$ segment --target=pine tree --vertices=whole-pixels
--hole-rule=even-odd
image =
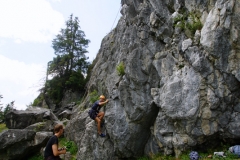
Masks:
[[[79,21],[77,17],[73,18],[73,15],[70,15],[69,20],[66,21],[66,28],[61,30],[60,32],[52,42],[52,46],[54,50],[55,56],[52,61],[49,62],[48,74],[52,75],[53,77],[52,79],[46,82],[45,91],[47,90],[49,97],[55,101],[55,103],[59,103],[63,95],[64,91],[69,89],[74,90],[84,91],[85,83],[86,85],[86,80],[85,75],[90,64],[87,60],[86,53],[88,53],[87,49],[90,40],[86,39],[84,32],[80,28]]]
[[[73,71],[81,70],[84,73],[86,73],[88,65],[89,64],[85,61],[88,59],[85,54],[89,52],[86,49],[90,40],[86,39],[85,40],[85,36],[84,31],[80,30],[79,20],[76,16],[73,20],[73,14],[72,16],[71,14],[69,19],[66,23],[66,28],[61,30],[60,32],[52,42],[53,48],[57,57],[53,59],[52,63],[50,65],[50,73],[54,73],[62,75],[69,74]]]

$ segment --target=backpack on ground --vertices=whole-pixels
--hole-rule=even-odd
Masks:
[[[198,153],[199,152],[193,151],[191,151],[189,155],[190,160],[198,160],[200,157]]]
[[[238,155],[239,158],[240,156],[240,145],[236,145],[229,148],[229,150],[230,152],[236,155]]]

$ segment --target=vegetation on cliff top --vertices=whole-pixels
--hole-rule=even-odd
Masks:
[[[91,63],[87,61],[88,57],[86,56],[88,44],[91,41],[87,39],[86,40],[84,32],[80,28],[79,21],[77,17],[73,18],[73,15],[70,15],[69,20],[66,21],[66,28],[61,30],[60,32],[52,42],[52,46],[54,50],[55,56],[52,61],[48,62],[48,66],[46,82],[44,86],[41,90],[44,96],[40,96],[34,100],[33,106],[36,106],[40,104],[46,96],[54,102],[57,106],[62,99],[65,91],[68,90],[84,92],[88,76],[86,76],[88,69]],[[53,77],[49,80],[48,77]]]
[[[5,122],[5,116],[10,110],[14,109],[14,101],[11,102],[4,107],[3,106],[0,102],[0,124]],[[4,97],[1,95],[0,95],[0,101],[1,103],[1,99]]]

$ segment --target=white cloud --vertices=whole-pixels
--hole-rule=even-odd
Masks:
[[[61,0],[52,0],[50,1],[57,2],[61,2]]]
[[[5,45],[6,43],[4,40],[0,40],[0,47]]]
[[[21,83],[21,85],[28,86],[32,83],[36,83],[42,78],[45,76],[45,70],[43,66],[44,65],[36,64],[26,64],[22,62],[16,60],[12,60],[0,55],[0,74],[1,72],[0,80],[4,79],[17,84]]]
[[[63,15],[59,12],[55,11],[47,0],[0,0],[0,24],[1,28],[0,33],[0,37],[13,38],[16,42],[25,41],[42,42],[46,42],[51,41],[54,36],[59,33],[60,29],[64,24],[64,19]]]
[[[15,105],[17,109],[21,109],[26,108],[26,105],[33,101],[37,96],[39,94],[38,91],[39,90],[44,81],[45,73],[46,69],[43,65],[39,64],[27,64],[16,60],[12,60],[1,55],[0,56],[0,94],[4,97],[2,100],[5,104],[9,103],[14,100],[16,102]]]

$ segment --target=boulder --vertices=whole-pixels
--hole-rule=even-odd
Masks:
[[[40,122],[36,123],[29,126],[24,129],[33,130],[37,132],[44,131],[49,132],[53,132],[53,129],[55,125],[61,123],[60,121],[56,121],[46,120],[48,121]]]
[[[62,118],[70,119],[71,115],[72,115],[72,111],[67,109],[65,110],[58,115],[59,119],[64,119]]]
[[[5,119],[6,124],[7,128],[12,129],[22,129],[27,127],[31,125],[36,123],[41,122],[48,120],[56,121],[58,120],[56,116],[48,109],[40,108],[31,108],[29,109],[24,111],[22,110],[13,110],[7,113]]]
[[[32,130],[20,129],[9,129],[0,133],[0,154],[1,160],[16,160],[16,159],[20,160],[24,160],[37,153],[39,153],[41,148],[46,145],[47,142],[52,135],[52,132],[36,132]]]

